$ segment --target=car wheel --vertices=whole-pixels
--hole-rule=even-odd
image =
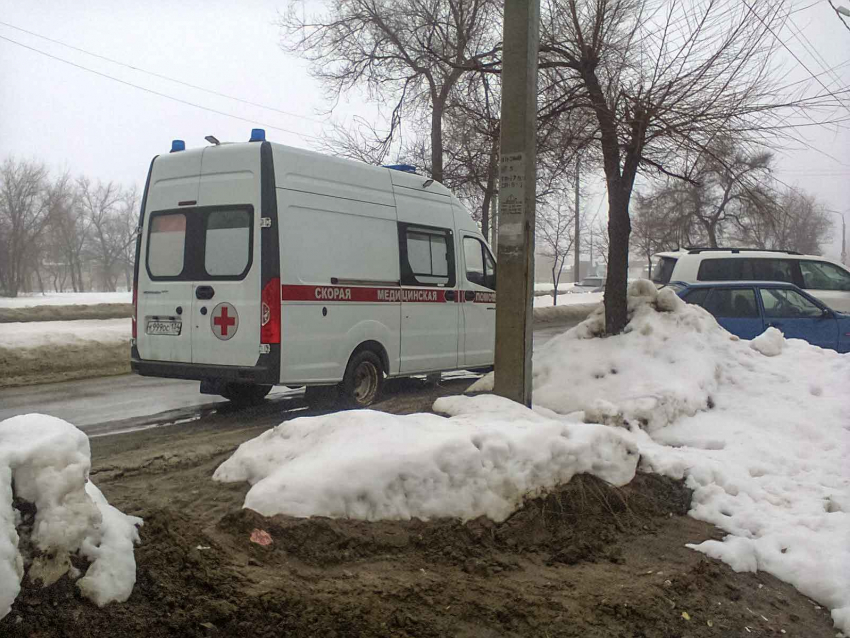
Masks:
[[[234,403],[242,405],[251,405],[259,403],[268,395],[272,388],[272,385],[261,385],[245,383],[226,383],[220,395]]]
[[[383,369],[379,356],[372,351],[364,350],[355,354],[349,362],[341,386],[341,398],[348,407],[366,407],[375,402],[381,391],[383,383]]]

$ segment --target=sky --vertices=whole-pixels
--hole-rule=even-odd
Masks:
[[[142,187],[152,156],[168,151],[172,139],[184,139],[188,147],[204,145],[204,137],[211,134],[223,141],[247,140],[253,127],[265,127],[269,140],[311,149],[328,121],[328,106],[320,86],[309,76],[307,63],[279,49],[278,12],[286,10],[287,0],[202,0],[130,2],[126,1],[0,0],[0,159],[10,156],[44,161],[51,169]],[[800,62],[784,51],[786,80],[818,75],[830,91],[850,86],[850,30],[843,26],[826,0],[792,0],[796,11],[780,37]],[[838,127],[810,127],[801,132],[805,140],[781,152],[775,174],[783,183],[813,192],[833,211],[850,214],[850,128],[847,122]],[[354,115],[374,119],[378,111],[354,94],[333,109],[334,121],[351,122]],[[151,75],[157,74],[269,108],[250,105]],[[588,212],[606,215],[600,191],[588,200]],[[135,70],[32,35],[37,34],[128,65]],[[850,97],[833,117],[850,116]],[[827,255],[840,255],[839,232]],[[826,119],[827,113],[813,115]]]

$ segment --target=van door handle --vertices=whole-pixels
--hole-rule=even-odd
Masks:
[[[475,292],[471,290],[467,290],[466,292],[465,290],[464,296],[466,301],[474,301],[475,297]]]
[[[202,300],[207,300],[212,298],[215,294],[214,290],[212,286],[203,285],[196,288],[196,298]]]
[[[453,290],[446,290],[444,294],[445,294],[445,299],[448,301],[454,301],[456,297],[455,291]]]

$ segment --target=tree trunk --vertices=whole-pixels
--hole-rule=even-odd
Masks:
[[[481,211],[481,231],[486,240],[489,236],[488,232],[489,230],[489,212],[492,195],[489,180],[486,192],[485,190]]]
[[[608,225],[609,238],[607,272],[604,300],[607,334],[618,334],[624,329],[628,321],[626,296],[628,269],[628,245],[631,228],[629,214],[630,188],[620,180],[608,180],[609,218]]]
[[[432,165],[431,176],[435,181],[443,183],[443,154],[442,131],[442,122],[443,104],[435,100],[433,105],[431,123],[431,161]]]
[[[718,247],[717,235],[716,230],[716,223],[712,222],[706,223],[706,229],[709,237],[710,247],[714,248]]]

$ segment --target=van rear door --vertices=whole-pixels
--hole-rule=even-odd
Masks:
[[[259,355],[261,317],[260,288],[260,144],[206,147],[199,182],[198,206],[199,222],[194,238],[197,244],[196,266],[197,278],[193,283],[192,306],[192,363],[243,366],[255,366]]]
[[[139,276],[137,346],[141,360],[233,366],[254,366],[258,362],[260,338],[260,144],[219,146],[170,154],[155,161],[146,204],[147,216],[141,247],[143,263]]]
[[[192,363],[192,339],[190,315],[192,307],[193,284],[186,276],[186,238],[192,209],[181,209],[179,205],[197,201],[202,151],[187,151],[158,158],[153,162],[146,200],[139,257],[141,261],[137,285],[137,345],[140,357],[147,360],[186,363]]]

